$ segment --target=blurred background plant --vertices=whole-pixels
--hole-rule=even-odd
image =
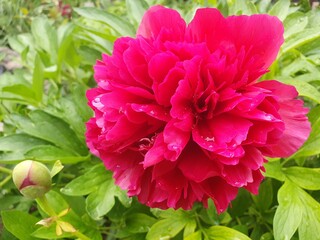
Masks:
[[[320,239],[320,164],[319,160],[320,148],[320,9],[315,1],[230,0],[134,0],[60,1],[38,0],[31,1],[15,0],[0,0],[0,207],[1,215],[0,234],[3,239],[33,239],[82,238],[73,234],[74,229],[90,239],[250,239],[258,240],[275,239]],[[197,204],[191,212],[151,209],[138,203],[135,198],[129,199],[124,192],[114,185],[111,173],[105,170],[100,160],[88,153],[84,138],[85,124],[92,114],[86,105],[85,90],[95,85],[92,67],[103,52],[111,54],[114,40],[121,36],[133,36],[145,10],[156,3],[178,9],[187,21],[191,19],[196,9],[202,6],[218,7],[224,15],[266,13],[280,17],[284,24],[286,41],[265,79],[277,79],[296,87],[311,109],[309,116],[313,129],[310,138],[296,154],[286,159],[271,159],[266,166],[266,180],[262,183],[259,196],[254,196],[242,190],[227,212],[217,216],[213,203],[209,202],[208,210]],[[51,169],[60,169],[54,174],[52,188],[46,195],[47,203],[58,216],[53,224],[45,224],[52,216],[42,202],[31,200],[19,194],[11,179],[13,166],[27,159],[45,163]],[[58,159],[64,167],[57,166]]]

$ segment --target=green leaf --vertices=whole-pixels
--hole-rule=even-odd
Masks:
[[[27,104],[30,104],[36,106],[38,105],[38,102],[34,99],[36,99],[35,93],[32,88],[29,87],[23,84],[14,84],[14,85],[3,87],[2,90],[3,92],[7,92],[15,95],[19,97],[24,100]],[[2,98],[1,96],[0,98]]]
[[[126,4],[128,13],[133,19],[135,23],[136,26],[138,26],[141,21],[144,14],[148,8],[149,7],[147,3],[143,0],[126,0]]]
[[[11,117],[14,122],[19,129],[28,134],[36,137],[50,142],[61,148],[72,152],[77,155],[81,154],[83,155],[87,155],[88,151],[84,143],[79,140],[74,132],[70,128],[68,124],[61,119],[53,116],[43,111],[39,110],[36,110],[29,113],[29,118],[19,115],[12,115]]]
[[[285,176],[283,172],[282,171],[282,167],[280,163],[280,160],[276,160],[278,161],[270,161],[264,164],[264,166],[266,170],[265,174],[263,174],[267,177],[270,177],[276,179],[280,181],[284,181],[285,180]]]
[[[283,21],[287,16],[289,12],[290,2],[290,0],[281,0],[277,2],[273,5],[273,7],[269,10],[268,14],[275,16],[276,16],[281,20]]]
[[[38,138],[35,138],[29,135],[25,134],[12,134],[14,135],[10,135],[3,137],[0,138],[0,151],[15,151],[17,150],[21,151],[25,151],[30,149],[34,147],[34,146],[41,145],[49,144],[49,143],[45,141]]]
[[[231,8],[231,11],[236,15],[247,14],[245,15],[250,15],[254,14],[258,12],[254,4],[249,0],[243,0],[241,1],[234,1],[234,3],[228,6],[232,7]]]
[[[156,219],[152,217],[142,213],[135,213],[130,215],[125,219],[126,225],[125,230],[130,232],[131,233],[141,233],[148,232],[149,228],[156,222]]]
[[[54,27],[52,26],[47,18],[42,16],[37,16],[39,17],[34,18],[31,25],[31,31],[33,35],[36,45],[50,54],[51,59],[53,59],[53,63],[55,63],[57,59],[58,46],[57,39],[57,33]]]
[[[54,162],[58,160],[60,160],[62,163],[67,164],[75,163],[88,160],[89,156],[81,156],[75,155],[75,153],[67,150],[56,147],[52,145],[44,145],[40,146],[37,146],[25,152],[25,154],[24,154],[26,158],[32,159],[43,162]]]
[[[302,190],[300,188],[299,195],[299,196],[303,205],[305,206],[305,211],[303,215],[303,219],[298,229],[299,233],[299,240],[308,240],[312,239],[315,240],[319,240],[320,238],[320,206],[319,202],[315,201],[311,196]]]
[[[274,233],[275,239],[280,240],[285,240],[290,239],[296,231],[302,221],[302,218],[304,210],[304,205],[300,199],[297,191],[297,187],[293,184],[289,182],[285,182],[285,183],[280,189],[278,193],[278,199],[279,205],[276,211],[274,219]]]
[[[242,233],[230,228],[223,226],[213,226],[206,230],[207,236],[208,234],[209,239],[216,240],[236,240],[234,239],[241,240],[250,240],[250,238]]]
[[[102,10],[94,8],[74,8],[75,12],[84,17],[104,23],[111,27],[111,28],[119,34],[119,36],[135,36],[135,33],[134,28],[130,23],[115,15],[114,15]]]
[[[110,172],[106,171],[105,167],[101,164],[99,164],[93,167],[83,175],[73,180],[69,183],[63,188],[61,190],[62,193],[67,195],[74,196],[78,196],[87,195],[97,190],[97,189],[102,183],[106,181],[112,177]]]
[[[292,35],[296,33],[300,32],[304,30],[308,23],[308,18],[304,13],[300,12],[295,12],[291,14],[284,20],[284,29],[285,27],[284,38],[286,39]]]
[[[20,202],[23,197],[21,196],[11,196],[5,195],[5,197],[1,197],[0,200],[0,210],[8,210],[13,207],[16,203]]]
[[[316,169],[300,167],[291,167],[289,168],[283,169],[283,171],[286,175],[286,177],[290,179],[294,183],[302,188],[309,190],[319,190],[320,188],[320,169],[318,168]]]
[[[154,240],[159,239],[157,240],[164,239],[165,237],[169,238],[172,238],[176,236],[189,222],[195,220],[189,215],[191,214],[182,210],[174,210],[168,209],[170,210],[163,211],[160,216],[165,219],[163,219],[157,222],[153,225],[152,226],[146,237],[147,240]]]
[[[31,236],[31,235],[37,228],[35,224],[39,221],[39,219],[31,215],[21,211],[15,210],[11,210],[7,211],[2,211],[1,214],[2,220],[4,225],[6,229],[19,239],[22,240],[32,240],[39,239]]]
[[[291,50],[302,46],[309,43],[314,40],[320,37],[320,28],[318,27],[314,27],[312,28],[304,29],[304,30],[295,34],[294,34],[288,38],[282,46],[280,53],[282,55],[287,52]]]
[[[110,211],[114,205],[115,204],[114,193],[116,187],[113,182],[111,178],[109,181],[104,181],[106,182],[101,183],[97,191],[92,192],[87,198],[86,201],[86,208],[89,214],[93,219],[97,220],[99,219]]]
[[[201,231],[196,231],[198,232],[195,232],[191,234],[185,238],[183,239],[188,240],[202,240],[203,238],[202,239],[202,235]]]
[[[92,218],[97,220],[107,213],[111,210],[115,203],[115,197],[117,197],[124,206],[129,207],[132,201],[127,197],[126,193],[117,186],[114,183],[111,172],[107,171],[102,164],[98,164],[90,169],[90,170],[83,175],[75,179],[66,185],[61,191],[63,194],[74,196],[89,195],[86,199],[86,207],[87,211]]]
[[[273,199],[273,192],[272,183],[271,179],[267,179],[260,185],[259,190],[259,194],[257,195],[252,195],[253,201],[254,199],[255,204],[260,211],[265,211],[269,209],[272,203]]]
[[[42,101],[44,82],[43,65],[41,60],[38,54],[37,54],[35,58],[34,68],[33,73],[32,88],[35,94],[35,97],[38,102],[40,102]]]

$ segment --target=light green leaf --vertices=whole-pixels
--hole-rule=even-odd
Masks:
[[[164,237],[167,237],[172,238],[178,234],[189,222],[193,220],[189,213],[182,210],[176,210],[168,209],[170,210],[163,211],[160,215],[163,219],[157,222],[153,225],[152,226],[146,237],[147,240],[157,240],[164,239]]]
[[[2,90],[3,92],[7,92],[15,95],[24,100],[26,102],[23,104],[30,104],[37,107],[38,103],[36,100],[35,91],[34,93],[33,89],[23,84],[14,84],[14,85],[3,87]],[[2,98],[3,100],[3,97],[0,97],[0,99]]]
[[[44,80],[43,65],[41,60],[38,54],[37,54],[35,58],[34,68],[33,73],[32,88],[35,94],[35,97],[38,102],[41,102],[42,100],[43,93],[44,89],[43,90],[44,84]]]
[[[299,240],[319,240],[320,238],[320,206],[319,202],[315,201],[310,195],[305,192],[301,190],[299,194],[301,201],[305,206],[305,211],[303,215],[303,219],[298,229],[299,235]]]
[[[31,235],[37,228],[35,224],[41,219],[39,219],[31,215],[21,211],[15,210],[10,210],[8,211],[2,211],[1,214],[2,220],[4,225],[6,229],[19,239],[22,240],[32,240],[39,239],[31,236]]]
[[[320,188],[320,169],[299,167],[291,167],[289,168],[283,169],[283,171],[286,175],[286,177],[290,179],[294,183],[302,188],[309,190],[319,190]]]
[[[285,27],[284,38],[286,39],[292,35],[299,32],[303,31],[306,26],[307,26],[308,22],[308,18],[304,13],[300,12],[295,12],[291,14],[284,20],[284,29]]]
[[[186,237],[185,240],[200,240],[204,239],[202,237],[202,235],[201,231],[196,231],[198,232],[195,232]]]
[[[31,31],[35,40],[36,46],[38,46],[50,54],[51,58],[54,61],[51,63],[55,63],[57,59],[58,46],[57,39],[57,33],[54,27],[52,26],[47,18],[42,16],[37,16],[39,17],[34,18],[31,25]]]
[[[243,14],[250,15],[254,14],[258,12],[255,6],[252,2],[253,1],[247,0],[244,0],[240,1],[234,1],[234,4],[229,5],[231,9],[231,10],[235,15],[239,15]]]
[[[143,0],[126,0],[126,4],[128,13],[133,19],[135,23],[136,26],[138,26],[141,21],[144,14],[148,8],[149,7],[147,3]]]
[[[314,28],[309,28],[295,34],[294,34],[288,38],[282,46],[280,53],[282,55],[287,52],[291,50],[302,46],[309,43],[314,40],[320,37],[320,27],[312,27]]]
[[[25,134],[12,134],[14,135],[10,135],[3,137],[0,138],[0,151],[17,151],[15,150],[24,151],[29,150],[35,146],[40,145],[49,144],[49,143],[45,141],[38,138],[35,138],[29,135]]]
[[[266,177],[270,177],[276,179],[280,181],[284,181],[285,180],[285,176],[283,172],[282,171],[282,167],[280,163],[280,160],[276,160],[278,161],[270,161],[264,164],[266,171],[264,174]]]
[[[242,233],[230,228],[223,226],[213,226],[206,230],[207,236],[208,234],[209,239],[216,240],[236,240],[234,239],[241,240],[250,240],[250,238]]]
[[[61,162],[60,160],[57,160],[54,164],[50,171],[51,178],[52,177],[53,177],[59,173],[60,172],[61,172],[64,167]]]
[[[74,154],[76,153],[63,149],[62,149],[52,145],[38,145],[40,146],[36,146],[29,150],[24,153],[25,157],[31,159],[44,162],[53,162],[59,160],[63,163],[66,164],[76,163],[78,162],[85,161],[89,159],[89,156],[79,156]]]
[[[195,219],[189,221],[188,222],[185,226],[183,235],[184,237],[184,238],[190,235],[195,232],[195,231],[197,227],[197,223]]]
[[[130,23],[115,15],[114,15],[102,10],[94,8],[74,8],[75,12],[84,17],[101,22],[105,23],[109,26],[121,36],[135,36],[135,33],[134,28]]]
[[[289,12],[290,2],[290,0],[281,0],[277,2],[273,5],[273,7],[269,10],[268,14],[275,16],[276,16],[281,20],[283,21],[287,16]]]
[[[301,201],[297,192],[297,188],[294,184],[289,182],[285,182],[285,183],[280,189],[278,193],[278,199],[279,205],[276,211],[274,219],[274,236],[276,240],[287,240],[291,238],[296,231],[302,221],[302,218],[304,210],[304,205]]]

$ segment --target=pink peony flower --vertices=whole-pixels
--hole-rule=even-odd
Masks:
[[[128,191],[129,196],[137,196],[139,201],[151,207],[191,209],[195,202],[202,202],[206,207],[208,199],[212,198],[219,213],[224,211],[242,186],[256,195],[263,176],[265,157],[288,157],[302,145],[309,135],[310,125],[306,117],[307,109],[303,107],[303,101],[296,99],[298,94],[294,87],[273,80],[258,82],[259,78],[268,71],[268,68],[275,59],[283,41],[283,24],[275,17],[263,14],[248,16],[233,16],[225,18],[217,9],[207,8],[197,10],[193,20],[187,25],[177,11],[159,6],[154,6],[149,9],[144,16],[135,38],[125,37],[119,38],[115,43],[112,57],[104,54],[94,67],[98,87],[87,92],[90,107],[94,110],[95,115],[87,124],[87,143],[92,153],[101,158],[108,169],[113,171],[116,184]]]

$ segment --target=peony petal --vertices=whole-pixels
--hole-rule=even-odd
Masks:
[[[164,153],[165,158],[171,161],[176,161],[187,144],[190,138],[190,131],[183,131],[175,126],[175,122],[176,121],[172,120],[171,121],[167,123],[166,127],[164,128],[163,135],[164,141],[167,145],[167,149]]]
[[[187,31],[187,40],[193,42],[205,42],[212,53],[218,49],[229,55],[233,55],[237,52],[245,51],[245,55],[242,56],[242,60],[238,55],[239,64],[243,66],[250,72],[249,77],[251,82],[262,75],[275,59],[277,55],[281,45],[284,41],[283,36],[284,29],[281,21],[277,18],[269,15],[263,14],[248,16],[233,16],[224,18],[217,9],[206,8],[204,9],[198,9],[193,19],[188,26]]]
[[[197,145],[193,144],[189,144],[188,146],[181,156],[178,166],[181,171],[185,177],[197,183],[202,182],[207,179],[216,176],[220,175],[221,168],[221,164],[218,163],[211,159],[206,155],[203,152]]]
[[[163,7],[163,6],[158,5],[150,8],[145,14],[139,27],[137,32],[137,36],[141,35],[146,38],[152,39],[156,39],[160,35],[162,31],[167,31],[164,40],[182,40],[184,37],[186,25],[184,20],[181,17],[179,13],[175,10]]]
[[[258,84],[262,86],[267,89],[272,91],[279,99],[279,113],[285,125],[285,129],[283,134],[280,140],[269,148],[270,151],[269,156],[274,157],[288,157],[298,150],[307,139],[309,135],[311,130],[311,126],[306,115],[308,113],[308,109],[303,107],[303,101],[295,99],[298,95],[298,94],[294,87],[289,85],[284,84],[276,81],[265,81]]]

